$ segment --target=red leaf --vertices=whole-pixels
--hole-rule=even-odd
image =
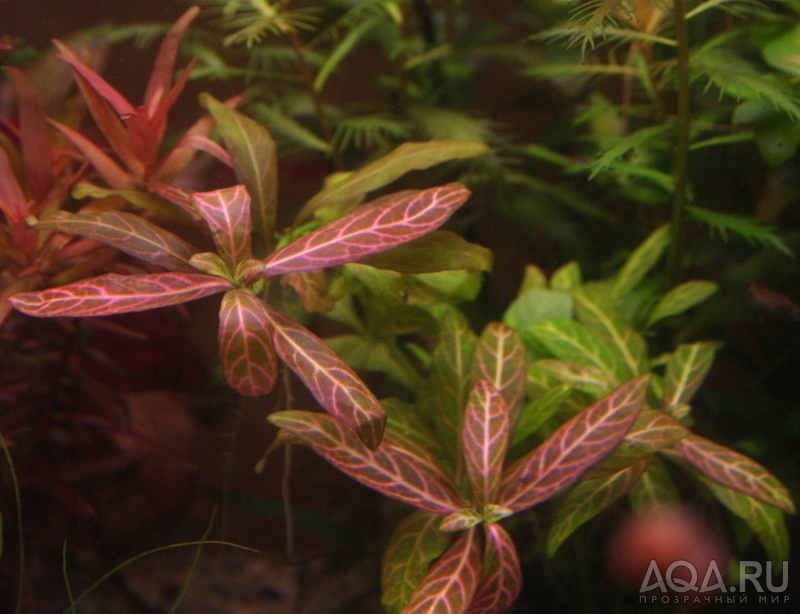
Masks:
[[[16,308],[26,314],[40,317],[67,316],[76,317],[109,315],[119,313],[139,311],[178,304],[220,292],[232,288],[230,283],[218,277],[199,274],[163,273],[128,275],[109,274],[42,291],[19,293],[8,299]]]
[[[510,536],[499,524],[493,523],[484,524],[486,540],[482,575],[478,589],[466,614],[493,614],[501,612],[510,607],[518,596],[522,587],[522,576],[520,564],[516,549]]]
[[[239,185],[234,187],[208,192],[194,194],[193,202],[209,226],[219,253],[231,272],[235,271],[237,264],[251,257],[250,218],[250,198],[244,186]]]
[[[324,268],[355,261],[369,254],[385,250],[423,235],[443,224],[453,211],[462,205],[470,194],[463,184],[452,183],[447,185],[422,191],[410,190],[390,195],[358,208],[338,219],[323,226],[275,252],[265,260],[265,275],[269,276]]]
[[[466,469],[477,505],[482,506],[493,501],[499,486],[509,435],[509,418],[506,404],[501,395],[490,381],[483,379],[478,379],[473,387],[466,407],[463,424],[462,441]]]
[[[273,328],[273,342],[278,355],[301,379],[322,407],[353,429],[370,449],[376,448],[381,440],[386,419],[385,411],[373,394],[346,363],[340,358],[321,340],[303,326],[266,305],[266,314]]]
[[[472,365],[472,380],[483,378],[491,381],[496,389],[501,393],[506,404],[512,429],[515,425],[524,400],[526,376],[525,350],[519,332],[499,322],[492,322],[483,330],[476,347]]]
[[[133,256],[161,266],[169,270],[196,273],[196,269],[188,263],[197,250],[177,236],[136,215],[118,211],[105,211],[74,214],[63,211],[59,211],[36,224],[38,228],[51,228],[64,232],[84,236],[104,243]]]
[[[577,481],[588,468],[613,450],[626,434],[638,415],[644,403],[650,375],[644,375],[625,383],[565,423],[546,441],[535,450],[518,461],[505,472],[498,504],[519,511],[547,499]]]
[[[0,208],[11,223],[19,222],[24,219],[28,212],[28,206],[21,187],[16,176],[13,171],[9,160],[4,148],[0,147]]]
[[[236,390],[242,394],[252,396],[267,394],[272,390],[277,380],[278,370],[277,362],[270,335],[268,318],[264,304],[260,299],[244,289],[235,289],[227,292],[223,297],[219,314],[219,337],[220,355],[227,382]]]
[[[674,446],[680,454],[712,480],[777,507],[789,513],[794,513],[795,507],[790,495],[780,481],[759,464],[748,457],[733,450],[696,435],[689,434]]]
[[[138,114],[127,115],[122,118],[132,152],[135,157],[143,166],[143,176],[145,175],[150,166],[157,162],[159,153],[160,138],[150,125],[145,118]]]
[[[192,58],[182,72],[181,75],[158,106],[154,115],[149,117],[149,122],[159,142],[162,140],[166,125],[167,115],[176,100],[184,88],[193,69],[197,62],[197,58]]]
[[[398,452],[393,446],[384,443],[374,450],[367,448],[354,431],[340,421],[326,414],[300,411],[283,411],[271,415],[268,419],[277,426],[299,437],[330,463],[363,484],[388,496],[405,502],[424,510],[440,514],[447,514],[466,506],[450,484],[436,477],[442,473],[441,469],[422,461],[420,458]]]
[[[437,561],[419,586],[414,592],[408,604],[402,609],[401,614],[461,614],[467,611],[476,591],[481,570],[481,551],[478,537],[474,527],[463,532],[459,537]]]

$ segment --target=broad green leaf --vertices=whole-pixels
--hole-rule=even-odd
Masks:
[[[273,389],[278,377],[278,365],[269,330],[269,322],[263,302],[247,290],[235,289],[224,294],[219,313],[219,349],[224,374],[229,385],[242,394],[252,396],[267,394]]]
[[[790,547],[789,536],[785,522],[784,513],[778,508],[741,492],[717,483],[712,480],[701,477],[701,481],[710,489],[714,496],[734,514],[744,520],[747,524],[756,534],[776,568],[779,569],[784,561],[788,559]]]
[[[436,562],[399,614],[465,614],[476,592],[481,572],[481,565],[482,554],[476,528],[470,528],[463,532]]]
[[[511,537],[500,524],[493,523],[484,524],[485,542],[483,560],[483,567],[479,585],[467,614],[496,614],[504,611],[512,605],[517,598],[522,587],[522,573],[518,555]]]
[[[503,316],[503,323],[521,332],[525,331],[539,321],[557,318],[571,318],[573,314],[573,300],[570,294],[563,291],[538,288],[531,288],[520,293],[509,306]]]
[[[635,288],[661,257],[671,240],[670,225],[664,225],[655,230],[640,246],[636,248],[617,275],[612,292],[614,298],[618,300]]]
[[[680,500],[679,492],[667,470],[660,458],[656,455],[651,461],[646,470],[633,485],[628,493],[628,498],[633,509],[638,513],[644,512],[650,509],[666,505],[671,505]]]
[[[432,456],[439,458],[441,450],[440,443],[429,426],[421,418],[416,407],[396,398],[381,399],[381,403],[387,415],[387,428],[391,429],[395,436],[402,436],[415,442],[416,446],[426,449]]]
[[[342,358],[352,367],[356,369],[375,371],[384,373],[393,380],[406,386],[411,386],[413,382],[409,375],[398,362],[387,344],[380,340],[357,335],[342,335],[323,339],[334,352]]]
[[[119,211],[103,211],[74,214],[64,211],[58,211],[36,224],[37,228],[51,229],[87,237],[102,242],[130,255],[174,271],[194,272],[194,268],[188,262],[197,250],[176,235],[157,226],[138,215]]]
[[[541,426],[558,411],[563,401],[572,394],[573,388],[568,384],[558,384],[550,389],[542,396],[531,401],[524,406],[513,434],[512,444],[516,444],[538,431]]]
[[[40,317],[52,317],[59,316],[78,317],[101,316],[140,311],[183,303],[231,289],[232,283],[218,277],[200,274],[176,273],[125,275],[109,274],[42,291],[18,293],[8,299],[17,309],[29,315]]]
[[[373,394],[349,366],[330,349],[324,342],[298,323],[266,305],[266,314],[270,322],[274,347],[281,359],[296,373],[323,408],[352,428],[370,449],[377,447],[381,440],[386,418],[384,410]]]
[[[252,106],[252,112],[271,128],[274,133],[281,134],[293,141],[320,153],[327,154],[331,153],[331,145],[319,137],[295,119],[283,113],[280,109],[263,104],[257,104]]]
[[[432,562],[442,555],[453,539],[453,534],[439,530],[440,515],[419,510],[412,513],[399,523],[384,551],[382,566],[382,596],[381,601],[388,614],[397,614],[409,600],[414,591],[426,575]]]
[[[510,420],[508,406],[501,393],[491,380],[477,379],[470,393],[464,414],[462,433],[462,446],[466,471],[471,487],[474,504],[478,507],[493,502],[499,485],[509,438]]]
[[[251,239],[250,198],[244,185],[238,185],[233,187],[202,193],[195,193],[192,201],[199,212],[208,225],[220,256],[227,266],[229,271],[234,272],[238,264],[251,258]]]
[[[763,467],[748,457],[733,450],[696,435],[689,434],[675,445],[675,449],[687,460],[710,479],[779,508],[789,513],[794,513],[795,507],[790,494],[783,484]]]
[[[193,255],[190,260],[190,264],[194,269],[199,270],[205,273],[227,279],[232,283],[234,282],[230,272],[224,261],[214,252],[201,252]]]
[[[233,169],[238,181],[245,185],[252,200],[253,208],[252,215],[254,228],[263,243],[268,246],[272,245],[275,228],[278,183],[276,146],[269,132],[259,123],[218,101],[208,94],[203,94],[200,101],[209,111],[216,121],[217,128],[233,163]]]
[[[545,500],[576,482],[587,469],[611,452],[626,434],[637,417],[644,403],[649,377],[644,375],[627,382],[565,423],[546,441],[536,449],[513,464],[504,473],[498,504],[519,511]]]
[[[582,281],[582,276],[580,266],[575,260],[562,266],[551,275],[550,282],[550,287],[554,290],[569,291],[581,285]]]
[[[772,39],[763,46],[761,51],[764,58],[772,67],[785,72],[796,77],[800,77],[800,26],[796,26],[782,35]]]
[[[466,269],[482,271],[490,271],[492,266],[492,252],[486,248],[465,240],[455,233],[444,230],[437,230],[385,252],[374,254],[360,260],[361,263],[370,266],[410,274],[428,273],[441,271]]]
[[[667,363],[664,382],[662,407],[665,411],[673,413],[683,405],[688,404],[701,385],[713,363],[715,354],[720,347],[720,343],[708,342],[700,342],[691,344],[681,344],[670,357]]]
[[[387,432],[384,442],[374,450],[367,448],[355,432],[340,420],[322,413],[298,411],[282,411],[269,415],[268,420],[277,426],[288,431],[301,439],[317,453],[334,466],[363,484],[386,495],[427,511],[446,515],[466,506],[448,481],[443,481],[444,472],[428,460],[417,455],[405,453],[402,445],[391,445],[391,434]]]
[[[527,367],[523,342],[519,334],[516,330],[498,322],[492,322],[486,326],[479,339],[474,351],[471,373],[473,382],[483,379],[490,381],[503,398],[511,427],[515,426],[524,398]]]
[[[568,385],[572,388],[583,391],[595,398],[599,398],[605,395],[614,387],[614,383],[601,368],[583,364],[556,359],[541,359],[533,363],[540,369],[546,372],[558,381]]]
[[[473,157],[489,151],[484,143],[468,141],[430,141],[428,142],[410,142],[404,143],[388,154],[368,164],[344,179],[325,188],[306,203],[297,217],[297,221],[302,221],[319,209],[334,206],[342,202],[360,197],[369,192],[389,184],[411,170],[422,170],[446,161]]]
[[[592,366],[600,369],[613,384],[621,382],[620,373],[626,371],[618,351],[613,345],[581,324],[570,319],[552,319],[539,322],[528,329],[528,333],[552,355],[562,360]]]
[[[713,282],[698,280],[692,280],[681,284],[672,289],[660,299],[651,312],[647,321],[646,327],[649,328],[654,324],[664,318],[680,314],[702,302],[717,291],[719,285]]]
[[[377,13],[372,15],[348,31],[348,33],[338,42],[319,69],[313,84],[313,90],[317,93],[322,91],[328,78],[344,59],[368,33],[380,23],[385,17]]]
[[[547,553],[551,558],[560,546],[576,529],[608,507],[628,491],[648,466],[649,460],[643,460],[620,471],[613,471],[603,475],[597,475],[594,471],[591,476],[578,482],[569,492],[561,503],[548,535],[547,544]]]

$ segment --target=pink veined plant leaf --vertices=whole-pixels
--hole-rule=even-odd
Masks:
[[[410,599],[414,591],[426,575],[432,562],[441,556],[453,540],[454,534],[439,530],[440,515],[421,510],[417,510],[401,521],[395,529],[390,540],[385,549],[382,564],[382,603],[388,614],[397,614]]]
[[[435,563],[423,581],[414,592],[410,600],[401,611],[401,614],[463,614],[467,611],[476,591],[481,571],[481,559],[482,555],[479,536],[475,528],[470,528],[460,534],[456,540]]]
[[[233,187],[202,193],[195,193],[193,201],[200,213],[209,225],[216,246],[219,254],[231,272],[235,271],[237,264],[251,257],[250,218],[250,198],[244,186],[238,185]]]
[[[24,292],[15,295],[8,300],[19,310],[29,315],[41,317],[68,316],[73,317],[99,316],[139,311],[182,303],[230,289],[232,285],[221,278],[202,274],[162,273],[129,275],[108,274],[59,287],[35,292]]]
[[[658,450],[675,444],[691,432],[674,418],[665,412],[656,410],[643,410],[624,439],[625,444],[646,452],[654,452]]]
[[[511,606],[517,598],[522,588],[522,575],[520,563],[513,541],[503,527],[496,523],[488,523],[483,526],[486,540],[483,561],[483,570],[478,588],[469,608],[466,614],[495,614],[503,611]]]
[[[386,426],[385,435],[381,445],[391,447],[399,453],[413,458],[428,466],[430,471],[434,472],[434,477],[444,482],[452,482],[452,477],[440,467],[436,458],[426,446],[418,440],[414,439],[394,422],[389,421]]]
[[[282,411],[269,416],[269,421],[299,437],[321,456],[333,465],[363,484],[386,495],[427,511],[439,514],[447,514],[466,506],[449,483],[435,477],[441,470],[430,466],[414,457],[400,453],[391,446],[383,444],[372,451],[360,440],[354,431],[341,421],[325,414],[301,411]]]
[[[41,229],[52,229],[67,233],[83,236],[102,242],[137,258],[156,264],[169,270],[196,273],[196,269],[189,264],[189,260],[197,250],[182,239],[137,215],[120,211],[97,211],[75,214],[64,211],[59,211],[38,222],[36,226]]]
[[[499,487],[509,435],[509,418],[506,404],[501,394],[489,380],[479,379],[475,383],[469,397],[465,412],[462,430],[462,444],[466,470],[472,489],[475,505],[480,507],[493,501]]]
[[[273,348],[268,321],[263,302],[244,288],[227,291],[223,297],[219,313],[219,336],[220,356],[227,383],[241,394],[252,396],[267,394],[274,388],[278,374],[277,358]]]
[[[367,255],[388,249],[423,235],[441,226],[455,210],[465,202],[471,192],[463,185],[455,183],[425,190],[411,190],[395,193],[362,206],[283,247],[265,259],[265,277],[330,267],[355,261]]]
[[[545,500],[577,481],[588,468],[612,451],[627,433],[643,406],[650,375],[643,375],[625,383],[565,423],[544,443],[506,470],[497,504],[518,511]]]
[[[795,509],[791,496],[783,484],[762,466],[750,458],[731,449],[690,433],[675,445],[678,452],[693,465],[712,480],[777,507],[789,513],[794,513]]]
[[[489,380],[502,395],[507,407],[511,429],[515,427],[522,405],[525,392],[526,372],[525,349],[519,332],[499,322],[491,322],[485,329],[478,340],[472,366],[473,381],[482,378]]]
[[[386,420],[385,411],[373,394],[347,364],[332,351],[330,347],[303,326],[267,305],[266,314],[270,322],[275,350],[283,361],[296,373],[323,408],[352,428],[370,449],[375,449],[381,441]]]
[[[8,157],[4,148],[0,147],[0,209],[6,215],[8,220],[13,223],[19,222],[24,219],[28,212],[28,205],[21,187],[16,176],[13,171]]]

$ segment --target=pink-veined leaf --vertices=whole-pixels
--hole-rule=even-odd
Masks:
[[[219,336],[220,356],[227,383],[241,394],[252,396],[267,394],[272,390],[277,380],[278,370],[277,359],[274,351],[264,304],[260,299],[243,288],[227,291],[223,297],[219,313]]]
[[[439,530],[440,515],[420,510],[417,510],[401,521],[395,529],[385,549],[382,564],[382,603],[388,614],[397,614],[409,600],[414,591],[428,572],[431,562],[438,558],[452,542],[453,534]]]
[[[560,427],[552,436],[536,449],[515,463],[505,472],[500,494],[497,501],[500,505],[519,511],[547,499],[577,481],[586,470],[613,450],[626,434],[642,409],[649,381],[649,375],[643,375],[623,384],[609,394],[578,414]]]
[[[44,198],[53,184],[53,172],[52,155],[45,112],[40,97],[30,80],[24,72],[12,66],[4,66],[4,70],[8,73],[12,80],[18,97],[18,120],[20,131],[20,147],[22,154],[26,179],[34,195],[40,199]]]
[[[353,430],[342,422],[326,414],[300,411],[283,411],[268,416],[271,422],[299,437],[330,463],[363,484],[393,498],[398,499],[421,509],[439,514],[447,514],[466,506],[451,485],[437,477],[442,470],[422,462],[419,458],[401,453],[385,443],[372,450],[366,447]]]
[[[28,212],[28,206],[21,187],[16,176],[13,171],[8,157],[4,148],[0,147],[0,208],[11,223],[19,222],[24,219]]]
[[[184,136],[181,140],[183,144],[192,146],[195,150],[204,152],[212,156],[222,163],[230,168],[233,163],[230,155],[225,148],[205,135],[199,134],[189,134]]]
[[[237,264],[251,257],[250,218],[250,198],[244,186],[238,185],[233,187],[202,193],[195,193],[193,201],[210,228],[220,255],[229,267],[231,272],[235,271]]]
[[[793,513],[795,509],[791,496],[783,484],[762,466],[750,458],[731,449],[690,433],[674,446],[682,456],[712,480],[777,507],[789,513]]]
[[[464,508],[448,515],[441,519],[440,528],[442,531],[453,532],[461,531],[472,527],[482,522],[483,518],[478,512],[471,508]]]
[[[651,453],[669,446],[673,445],[691,432],[674,418],[665,412],[656,410],[643,410],[624,439],[625,444],[633,449],[640,450],[646,453]]]
[[[325,343],[304,327],[281,313],[267,306],[266,313],[273,329],[273,342],[278,355],[300,378],[323,408],[352,428],[370,449],[375,449],[381,440],[386,419],[385,411],[373,394],[346,363],[333,352]]]
[[[41,317],[67,316],[74,317],[99,316],[139,311],[182,303],[230,289],[233,285],[220,278],[202,274],[162,273],[129,275],[109,274],[42,291],[18,293],[9,299],[17,309],[29,315]]]
[[[133,176],[123,169],[91,141],[78,132],[69,127],[50,118],[49,122],[64,134],[111,187],[120,191],[133,182]]]
[[[493,501],[500,483],[504,459],[508,444],[510,426],[507,406],[501,394],[489,380],[479,379],[475,383],[469,397],[465,412],[462,430],[462,441],[465,464],[476,505],[482,506]]]
[[[137,215],[120,211],[97,211],[75,214],[64,211],[59,211],[38,222],[37,228],[52,229],[93,239],[112,246],[125,253],[173,271],[197,272],[188,262],[197,250],[182,239]]]
[[[482,332],[475,350],[472,367],[473,381],[482,378],[489,380],[502,395],[506,405],[512,430],[516,424],[522,405],[525,393],[526,371],[525,350],[519,332],[499,322],[491,322]]]
[[[274,253],[265,260],[265,275],[270,276],[329,267],[355,261],[367,255],[388,249],[423,235],[441,226],[453,212],[465,202],[471,192],[462,184],[453,183],[426,190],[409,190],[387,196],[362,206],[312,232],[305,235]]]
[[[681,405],[689,402],[704,380],[714,361],[714,357],[721,344],[712,342],[700,342],[691,344],[681,344],[674,352],[667,363],[664,382],[663,405],[665,411],[672,412]]]
[[[481,572],[481,550],[479,537],[474,527],[463,532],[436,562],[422,582],[413,593],[411,598],[402,610],[400,614],[462,614],[466,612],[475,594]]]
[[[452,477],[439,466],[437,458],[431,450],[435,448],[435,443],[424,441],[424,431],[421,438],[412,436],[403,425],[399,425],[395,422],[387,422],[384,438],[380,445],[391,447],[399,453],[415,458],[428,467],[430,471],[435,473],[435,477],[443,482],[452,482]],[[423,422],[421,427],[426,428]]]
[[[483,562],[483,571],[477,591],[466,614],[495,614],[503,611],[510,607],[518,597],[522,587],[522,575],[520,563],[515,546],[509,534],[499,524],[493,523],[484,524],[486,541]]]

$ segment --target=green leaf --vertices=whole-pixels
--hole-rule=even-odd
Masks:
[[[319,70],[313,84],[314,91],[318,93],[321,92],[328,78],[339,65],[342,61],[369,32],[384,19],[378,14],[374,14],[370,18],[366,19],[350,30],[344,38],[340,41],[329,55]]]
[[[551,276],[550,281],[550,286],[553,290],[568,291],[581,285],[582,281],[582,276],[579,263],[574,260],[558,268]]]
[[[492,322],[485,327],[475,348],[471,372],[473,382],[485,379],[491,382],[504,399],[512,429],[515,424],[524,398],[527,366],[524,346],[521,337],[516,330],[498,322]]]
[[[556,381],[568,384],[571,388],[583,391],[595,398],[599,398],[610,391],[613,387],[613,382],[603,370],[597,367],[570,361],[555,359],[540,359],[534,363],[537,367],[553,377]]]
[[[692,217],[707,224],[710,228],[713,234],[718,235],[723,242],[727,242],[730,233],[739,235],[752,245],[758,245],[769,246],[793,258],[794,253],[770,226],[766,225],[763,220],[729,213],[724,213],[691,206],[686,208]]]
[[[660,124],[640,129],[616,140],[614,144],[606,150],[594,161],[589,166],[591,169],[590,180],[598,174],[609,169],[632,149],[639,147],[654,139],[659,138],[668,131],[672,129],[671,124]]]
[[[692,344],[680,344],[668,361],[665,374],[662,407],[665,411],[672,413],[682,404],[688,404],[702,383],[713,363],[715,355],[721,344],[712,342],[700,342]]]
[[[632,507],[637,513],[645,512],[650,509],[672,504],[679,501],[680,497],[677,488],[663,463],[659,457],[654,457],[645,471],[631,488],[627,495]]]
[[[669,225],[663,225],[654,231],[630,256],[618,274],[612,292],[614,297],[618,300],[635,288],[661,257],[669,244],[671,239],[670,229]]]
[[[388,346],[380,340],[367,338],[356,335],[342,335],[323,339],[331,349],[355,369],[375,371],[384,373],[393,380],[406,386],[410,387],[413,383],[405,372],[392,355]]]
[[[478,524],[483,520],[482,516],[472,509],[468,508],[456,511],[442,518],[439,528],[443,531],[451,532],[462,531]]]
[[[446,161],[473,157],[488,151],[488,146],[480,142],[446,140],[444,141],[412,142],[404,143],[388,154],[370,163],[341,180],[325,188],[308,201],[297,216],[297,221],[302,221],[319,209],[334,206],[345,201],[360,197],[371,191],[385,186],[412,170],[422,170]]]
[[[717,283],[703,280],[692,280],[683,283],[673,288],[659,300],[649,315],[646,326],[647,329],[660,320],[669,317],[680,314],[700,303],[716,292],[719,287]]]
[[[556,318],[568,319],[572,317],[573,311],[573,300],[570,294],[559,290],[550,290],[538,288],[532,288],[521,292],[509,306],[503,316],[503,323],[521,332],[526,331],[534,324],[540,321]]]
[[[432,562],[438,558],[449,546],[453,538],[453,534],[439,530],[441,516],[422,511],[415,511],[403,520],[395,529],[384,553],[382,565],[382,596],[381,601],[388,614],[398,614],[409,600],[414,591],[426,575]]]
[[[529,436],[537,432],[542,425],[559,410],[562,403],[574,390],[569,384],[558,384],[550,389],[542,396],[526,404],[523,408],[516,428],[513,433],[512,445],[519,443]]]
[[[275,228],[278,183],[276,146],[269,132],[259,123],[218,101],[208,94],[203,94],[200,100],[214,118],[220,135],[231,158],[234,172],[238,181],[245,185],[252,200],[252,209],[254,226],[262,242],[267,246],[272,245]]]
[[[258,104],[252,106],[252,112],[265,122],[273,131],[281,134],[293,141],[311,149],[328,155],[331,150],[331,145],[293,118],[287,115],[279,109],[265,104]]]

